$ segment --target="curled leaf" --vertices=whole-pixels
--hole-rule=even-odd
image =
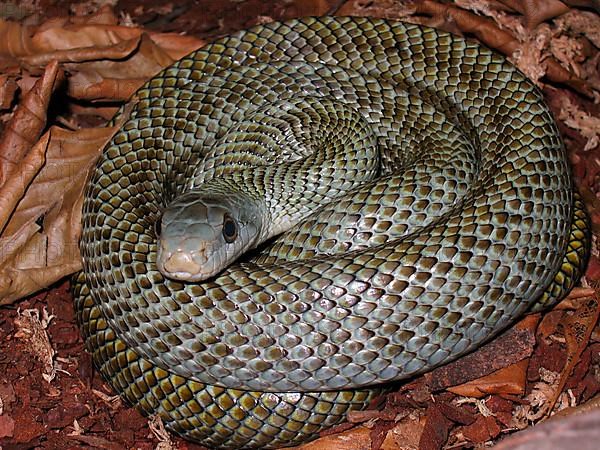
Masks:
[[[31,161],[27,178],[18,179],[26,172],[19,171],[6,185],[4,189],[13,189],[12,200],[18,199],[18,204],[3,230],[0,243],[3,249],[0,262],[0,304],[9,304],[22,297],[37,291],[80,269],[81,265],[78,242],[81,228],[81,217],[82,195],[89,167],[94,163],[105,144],[114,132],[116,128],[95,128],[76,131],[68,131],[54,126],[25,158],[22,163]],[[0,208],[3,212],[10,211],[10,206]]]
[[[4,185],[8,177],[13,173],[19,162],[39,137],[46,124],[46,113],[52,94],[56,89],[62,79],[62,72],[56,62],[51,62],[46,68],[43,75],[35,84],[33,88],[23,98],[10,121],[4,129],[0,142],[0,186]]]

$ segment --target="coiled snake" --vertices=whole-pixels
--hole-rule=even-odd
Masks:
[[[292,445],[317,436],[318,432],[341,421],[349,410],[363,408],[378,391],[372,386],[421,374],[475,348],[529,310],[553,303],[569,289],[580,275],[587,251],[586,215],[575,198],[564,149],[557,128],[537,89],[502,57],[470,41],[425,27],[376,19],[326,17],[267,24],[224,38],[187,56],[146,83],[136,94],[133,109],[105,150],[91,176],[84,203],[84,225],[81,247],[85,267],[75,287],[78,316],[89,349],[103,376],[134,405],[147,414],[159,413],[172,431],[209,446],[228,448]],[[348,193],[316,211],[255,254],[201,283],[165,279],[158,270],[154,226],[166,205],[184,191],[245,167],[249,162],[273,166],[311,158],[288,134],[277,118],[261,132],[261,121],[270,116],[268,104],[313,97],[358,112],[381,152],[379,178],[350,188]],[[228,130],[252,116],[260,118],[240,134],[223,140]],[[216,145],[226,149],[208,164],[205,157]],[[337,163],[320,175],[354,168],[350,162],[346,168]],[[251,156],[239,148],[251,146]]]

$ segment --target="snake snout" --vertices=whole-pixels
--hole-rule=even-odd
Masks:
[[[198,272],[201,268],[201,266],[195,262],[191,255],[186,252],[177,251],[170,255],[164,262],[164,269],[170,273],[194,273]]]
[[[200,281],[205,279],[213,274],[207,270],[209,260],[208,255],[208,250],[206,246],[201,246],[193,252],[187,251],[180,249],[168,250],[164,248],[160,248],[157,260],[158,268],[166,277],[183,281]]]

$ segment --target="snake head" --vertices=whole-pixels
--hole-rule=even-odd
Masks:
[[[196,282],[205,280],[218,274],[248,250],[254,247],[261,228],[261,219],[252,202],[218,194],[207,194],[200,191],[190,191],[180,196],[167,206],[157,224],[157,267],[165,277],[178,280]]]

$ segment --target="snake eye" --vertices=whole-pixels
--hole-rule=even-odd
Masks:
[[[157,218],[154,224],[154,228],[156,238],[160,237],[161,233],[162,216],[161,216]]]
[[[224,238],[227,243],[232,243],[236,239],[237,235],[237,226],[233,218],[226,214],[224,217],[222,233]]]

